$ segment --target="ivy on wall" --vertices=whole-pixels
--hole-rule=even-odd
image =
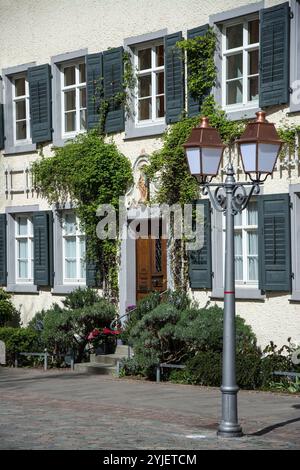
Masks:
[[[103,83],[104,77],[100,77],[97,84],[96,89],[96,95],[101,97],[99,109],[99,122],[97,128],[100,135],[105,135],[105,125],[107,114],[112,103],[113,107],[118,107],[123,106],[126,118],[131,118],[132,110],[132,100],[134,96],[134,90],[136,86],[136,74],[135,74],[130,53],[127,51],[123,51],[123,63],[124,71],[123,76],[122,91],[116,93],[112,98],[108,99],[104,99],[104,94]]]
[[[214,60],[214,56],[217,40],[216,34],[212,28],[208,28],[208,31],[203,36],[199,36],[192,39],[186,39],[178,42],[177,47],[182,50],[187,61],[188,67],[187,83],[189,92],[194,99],[201,102],[203,98],[210,93],[210,91],[216,82],[217,72]]]
[[[32,170],[35,187],[42,197],[46,198],[49,204],[63,204],[70,200],[75,204],[75,210],[81,222],[82,228],[89,241],[87,254],[89,259],[93,259],[98,265],[104,281],[104,290],[106,295],[113,299],[117,299],[118,291],[118,240],[99,240],[96,234],[96,226],[100,219],[96,214],[98,206],[104,203],[113,205],[118,213],[119,196],[123,196],[133,181],[131,165],[129,160],[121,153],[113,142],[106,143],[103,137],[98,135],[97,131],[93,130],[83,134],[78,135],[74,140],[69,142],[63,147],[54,149],[54,155],[50,158],[43,157],[32,165]]]

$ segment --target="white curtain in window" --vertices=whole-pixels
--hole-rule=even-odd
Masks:
[[[243,278],[243,256],[242,239],[242,235],[240,232],[236,232],[234,236],[235,246],[235,279],[238,280],[242,280]]]

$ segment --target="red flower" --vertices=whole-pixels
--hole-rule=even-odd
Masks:
[[[104,333],[102,334],[111,335],[116,335],[120,334],[120,331],[116,330],[113,330],[109,328],[105,327],[106,328],[103,328],[102,332]]]
[[[92,340],[97,337],[100,333],[100,331],[96,328],[91,332],[90,332],[87,338],[88,340]]]

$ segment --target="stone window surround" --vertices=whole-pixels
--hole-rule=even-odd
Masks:
[[[223,219],[222,221],[223,214],[212,208],[212,213],[211,217],[212,229],[211,233],[212,239],[212,271],[213,273],[211,298],[222,299],[224,298],[224,293],[223,274],[224,270],[223,263],[223,247],[224,243],[223,236]],[[236,285],[235,291],[237,300],[253,300],[264,301],[266,297],[258,287]],[[263,192],[261,187],[261,189],[261,195]]]
[[[27,72],[28,68],[36,65],[36,62],[30,62],[22,65],[6,68],[2,70],[3,81],[4,85],[4,119],[5,141],[4,155],[16,154],[23,153],[27,153],[36,151],[36,144],[30,143],[24,143],[17,145],[14,140],[13,125],[13,89],[12,78],[18,74],[25,73]]]
[[[7,265],[9,266],[7,280],[7,291],[9,292],[37,294],[39,293],[37,285],[31,284],[26,284],[16,283],[16,269],[15,234],[15,220],[14,216],[21,213],[31,214],[40,210],[38,205],[25,205],[21,206],[9,206],[5,208],[5,212],[7,215]]]
[[[134,110],[134,106],[132,106],[131,112],[133,117],[130,118],[126,117],[125,122],[125,135],[124,140],[139,138],[158,135],[163,133],[167,127],[166,123],[154,123],[147,126],[142,126],[138,127],[135,125]],[[128,52],[133,56],[133,52],[134,46],[139,46],[144,43],[161,39],[168,34],[168,30],[166,28],[164,29],[149,33],[124,39],[124,50]]]
[[[223,23],[239,17],[244,17],[259,12],[259,10],[264,8],[264,0],[253,4],[247,5],[209,16],[209,25],[215,29],[220,47],[222,43],[221,36]],[[217,49],[215,53],[215,64],[217,68],[217,83],[213,90],[214,96],[217,103],[221,106],[222,100],[222,50]],[[261,109],[258,107],[246,107],[239,110],[231,111],[230,110],[226,111],[228,118],[232,120],[247,119],[255,118],[255,113]]]
[[[61,147],[69,140],[75,137],[63,137],[62,114],[61,91],[61,73],[60,66],[61,64],[65,65],[69,62],[74,62],[80,59],[85,57],[88,53],[88,49],[84,48],[76,51],[61,54],[51,57],[51,68],[53,80],[52,81],[52,105],[53,127],[53,147]]]
[[[292,13],[293,13],[293,18],[291,19],[290,42],[290,83],[293,90],[293,84],[296,80],[298,85],[298,90],[300,85],[300,57],[299,53],[300,47],[300,2],[297,0],[291,0],[290,4]],[[290,98],[290,113],[296,112],[300,112],[300,104],[293,103],[293,95],[297,92],[297,96],[298,100],[300,99],[300,94],[297,90],[296,86]]]
[[[63,277],[63,229],[62,229],[60,213],[61,211],[74,209],[74,205],[69,202],[61,206],[53,206],[52,210],[54,215],[53,220],[53,232],[54,245],[53,249],[54,261],[54,269],[55,273],[54,280],[54,285],[52,290],[52,294],[67,294],[73,291],[80,286],[81,287],[85,287],[85,284],[64,284]]]
[[[292,184],[289,186],[289,190],[291,201],[291,229],[292,267],[293,278],[292,279],[292,292],[291,296],[289,300],[292,302],[300,302],[300,242],[299,238],[300,230],[300,183],[296,184]]]

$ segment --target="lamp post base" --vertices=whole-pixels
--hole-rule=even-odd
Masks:
[[[243,435],[242,429],[240,425],[239,424],[233,425],[231,423],[221,422],[218,429],[217,435],[218,437],[227,438],[235,438],[242,437]]]

